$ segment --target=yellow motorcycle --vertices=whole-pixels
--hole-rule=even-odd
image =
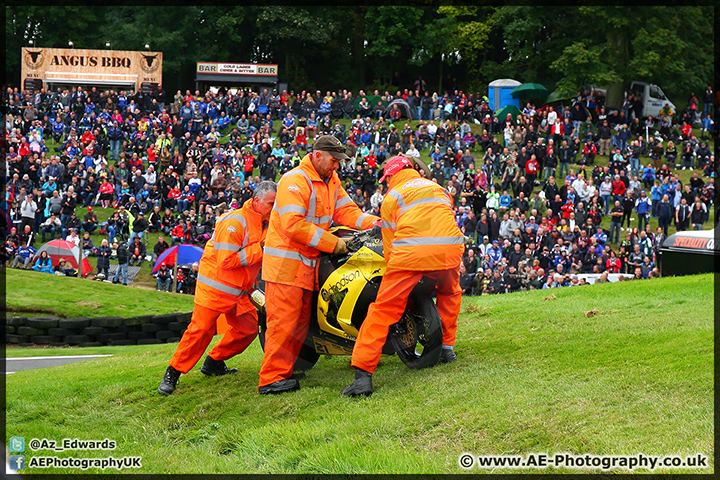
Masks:
[[[360,231],[344,228],[333,228],[331,232],[347,241],[348,253],[335,255],[323,253],[319,258],[318,273],[320,289],[314,295],[309,331],[295,366],[294,371],[303,371],[313,367],[321,355],[351,355],[360,328],[365,318],[370,304],[375,301],[386,266],[379,229]],[[424,279],[417,286],[410,295],[405,312],[400,321],[390,327],[387,341],[383,348],[383,354],[396,354],[409,368],[420,369],[434,366],[438,362],[442,344],[442,327],[440,318],[427,283]],[[265,343],[266,321],[264,292],[257,288],[250,296],[258,311],[260,343],[263,348]]]

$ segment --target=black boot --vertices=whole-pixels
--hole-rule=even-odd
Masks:
[[[441,349],[440,360],[439,358],[440,363],[451,363],[456,360],[456,355],[453,350],[452,350],[448,348],[443,348]]]
[[[163,395],[168,395],[172,394],[176,387],[177,382],[181,374],[182,373],[171,366],[168,366],[164,377],[159,387],[158,388],[158,392]]]
[[[260,394],[276,394],[283,393],[291,391],[299,390],[300,387],[297,379],[289,378],[290,379],[285,379],[274,382],[268,385],[262,386],[257,389]]]
[[[353,382],[342,390],[342,394],[349,397],[354,397],[362,395],[369,396],[373,394],[372,381],[372,374],[356,367],[355,378]]]
[[[213,359],[208,355],[205,360],[203,365],[201,368],[202,373],[208,376],[220,376],[224,375],[238,372],[238,368],[228,369],[224,361],[217,361]]]

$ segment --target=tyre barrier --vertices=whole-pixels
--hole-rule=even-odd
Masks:
[[[190,322],[192,312],[155,315],[145,315],[126,318],[118,317],[102,317],[92,318],[82,317],[65,319],[51,316],[35,317],[14,316],[6,317],[5,328],[6,344],[16,346],[69,346],[86,347],[112,345],[147,345],[179,342]]]

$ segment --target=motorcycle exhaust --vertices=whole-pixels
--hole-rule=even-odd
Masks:
[[[265,295],[263,291],[259,289],[254,289],[249,296],[251,302],[260,312],[265,313]]]

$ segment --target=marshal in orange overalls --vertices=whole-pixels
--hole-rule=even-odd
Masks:
[[[178,371],[186,373],[193,368],[205,351],[215,333],[218,317],[224,314],[227,324],[227,328],[222,338],[208,355],[215,361],[224,361],[242,352],[252,343],[258,332],[258,321],[256,309],[249,300],[248,294],[255,282],[261,266],[262,254],[261,244],[266,235],[261,214],[253,210],[251,198],[239,209],[231,211],[218,219],[213,236],[207,243],[200,261],[194,300],[195,304],[191,322],[184,334],[169,364]]]
[[[259,380],[259,388],[289,378],[309,328],[313,292],[316,288],[316,266],[320,252],[333,252],[339,239],[327,231],[332,222],[361,229],[370,229],[378,217],[362,212],[345,191],[336,172],[328,179],[321,178],[311,160],[310,155],[306,155],[298,167],[286,173],[279,182],[275,206],[270,217],[267,238],[263,256],[262,277],[266,284],[267,326],[265,349]]]
[[[409,295],[424,276],[436,280],[434,289],[437,296],[437,306],[443,328],[443,345],[454,346],[461,301],[461,290],[459,284],[459,266],[464,250],[464,235],[456,225],[452,209],[452,201],[439,184],[423,178],[412,168],[401,170],[388,180],[388,192],[381,205],[383,252],[388,266],[381,282],[376,301],[370,305],[353,350],[351,366],[373,373],[377,366],[390,326],[400,320],[406,308]]]

